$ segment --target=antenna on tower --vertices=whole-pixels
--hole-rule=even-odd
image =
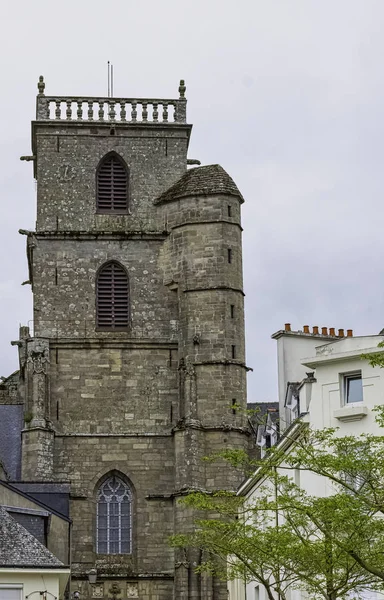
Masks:
[[[107,63],[108,73],[108,98],[113,97],[113,65],[112,65],[109,60]]]

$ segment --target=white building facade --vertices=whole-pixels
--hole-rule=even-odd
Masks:
[[[290,444],[284,433],[289,427],[289,437],[299,431],[299,427],[295,428],[294,422],[307,424],[313,429],[338,428],[338,435],[359,435],[363,433],[382,435],[382,431],[375,420],[374,407],[384,403],[384,369],[374,368],[361,355],[384,351],[378,348],[378,344],[384,341],[384,335],[354,337],[350,329],[345,336],[343,330],[338,330],[338,336],[333,329],[322,328],[321,334],[316,326],[310,333],[308,325],[301,331],[291,331],[290,325],[286,325],[284,330],[277,331],[272,337],[277,340],[279,390],[279,439],[278,444],[288,452]],[[247,583],[236,581],[228,584],[230,600],[266,600],[265,590],[256,582]],[[325,496],[332,493],[329,482],[315,474],[301,471],[295,483],[312,495]],[[244,495],[250,503],[256,500],[263,481],[257,472],[241,486],[238,493]],[[257,440],[262,449],[276,441],[277,435],[267,440]],[[291,600],[302,600],[302,592],[292,589]],[[271,435],[266,426],[264,435]]]

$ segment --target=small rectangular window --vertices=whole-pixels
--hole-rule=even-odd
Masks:
[[[232,414],[235,415],[236,415],[236,399],[232,399]]]
[[[230,305],[230,314],[231,318],[234,318],[235,308],[235,306],[234,305]]]
[[[259,586],[255,586],[254,591],[254,600],[259,600],[260,596],[259,590]]]
[[[228,251],[228,263],[231,263],[232,261],[232,249],[229,248]]]
[[[363,401],[363,392],[361,372],[345,375],[344,376],[344,399],[346,404],[354,403]]]
[[[232,215],[232,209],[231,205],[228,205],[227,210],[228,208],[228,217],[231,217]]]
[[[232,354],[232,359],[235,359],[236,357],[236,346],[234,345],[231,346]]]
[[[6,586],[0,586],[0,600],[21,600],[22,587],[10,584]]]

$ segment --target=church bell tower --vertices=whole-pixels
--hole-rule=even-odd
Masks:
[[[240,209],[244,199],[230,176],[218,164],[188,168],[187,152],[192,126],[187,123],[184,80],[180,82],[178,99],[137,98],[67,97],[45,95],[45,82],[39,77],[36,120],[31,124],[34,173],[37,183],[37,230],[26,232],[29,275],[33,293],[34,331],[22,326],[19,344],[21,389],[24,401],[25,424],[22,434],[22,477],[24,481],[66,482],[70,487],[70,516],[72,520],[72,592],[78,591],[81,598],[167,600],[227,600],[226,583],[194,572],[201,557],[197,550],[174,551],[167,541],[171,535],[192,530],[194,516],[178,500],[190,490],[236,489],[239,477],[227,467],[204,462],[203,457],[224,448],[248,448],[249,433],[245,416],[236,406],[246,407],[246,382]]]

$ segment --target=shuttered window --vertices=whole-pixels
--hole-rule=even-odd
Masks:
[[[113,154],[105,157],[99,166],[97,173],[97,212],[102,213],[117,213],[119,214],[128,212],[128,175],[126,167],[122,160],[117,155]]]
[[[109,262],[102,267],[99,272],[97,278],[96,293],[97,327],[104,329],[126,329],[129,324],[129,283],[127,274],[124,268],[118,262]]]

